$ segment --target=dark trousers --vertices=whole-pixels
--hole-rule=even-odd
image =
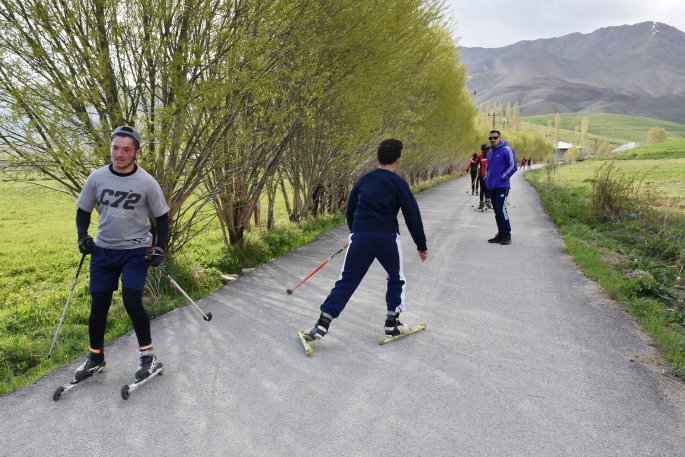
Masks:
[[[478,181],[477,178],[477,171],[471,171],[471,189],[473,194],[477,188]]]
[[[488,190],[485,184],[485,181],[483,177],[479,176],[478,180],[480,183],[480,187],[481,191],[480,196],[480,202],[482,203],[484,202],[484,198],[489,198],[489,195]]]
[[[496,188],[489,191],[495,215],[498,231],[498,235],[502,236],[511,234],[511,228],[506,206],[507,197],[510,189],[508,188]]]
[[[388,311],[401,312],[405,309],[404,300],[405,279],[403,275],[402,260],[402,251],[399,234],[383,232],[357,232],[350,235],[349,240],[349,246],[347,250],[339,279],[321,307],[322,312],[329,314],[334,318],[338,317],[357,288],[374,260],[377,259],[388,275],[387,280],[386,305]]]

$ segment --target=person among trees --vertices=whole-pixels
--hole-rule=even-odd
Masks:
[[[487,154],[491,148],[487,145],[482,143],[481,148],[481,153],[477,155],[476,161],[477,161],[479,167],[478,180],[480,187],[481,192],[480,195],[480,201],[478,209],[482,210],[485,206],[492,207],[490,200],[488,190],[484,179],[486,174],[487,166]]]
[[[506,207],[506,202],[510,187],[510,178],[517,170],[517,163],[515,152],[501,136],[499,130],[491,130],[489,137],[491,150],[487,155],[488,164],[485,178],[485,182],[492,200],[498,232],[495,236],[487,241],[491,243],[509,244],[512,242],[510,222]]]
[[[472,192],[472,196],[477,190],[477,171],[478,169],[477,154],[473,153],[472,157],[467,163],[465,171],[470,172],[471,176],[471,182],[470,189]]]
[[[76,223],[78,234],[78,248],[83,255],[91,254],[89,291],[91,295],[91,308],[89,320],[89,333],[90,345],[88,359],[75,371],[75,379],[82,381],[105,367],[104,350],[104,340],[108,313],[114,293],[121,277],[123,304],[131,320],[137,337],[140,354],[140,364],[135,375],[137,379],[144,379],[156,369],[157,360],[152,344],[149,316],[143,306],[142,297],[149,266],[156,267],[161,264],[169,231],[168,207],[159,184],[154,178],[135,163],[141,152],[141,138],[138,131],[128,126],[121,126],[113,131],[110,142],[110,164],[94,171],[88,177],[76,202],[77,208]],[[97,208],[99,215],[95,241],[88,234],[92,211]],[[153,239],[149,217],[150,212],[156,219],[156,242],[153,248]]]
[[[381,264],[387,273],[387,280],[385,334],[391,336],[405,333],[411,328],[399,320],[400,313],[405,310],[405,279],[402,265],[403,261],[397,214],[401,208],[407,226],[422,262],[428,258],[428,252],[423,225],[418,205],[406,181],[394,173],[399,163],[403,146],[401,140],[387,139],[380,143],[377,153],[378,168],[361,176],[353,187],[348,200],[346,216],[350,234],[348,240],[349,246],[346,253],[339,279],[320,308],[321,314],[315,325],[303,334],[308,341],[318,340],[327,334],[331,321],[339,316],[375,259]]]
[[[526,163],[526,159],[524,156],[521,160],[521,169],[525,169]]]

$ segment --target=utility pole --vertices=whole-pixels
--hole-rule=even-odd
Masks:
[[[501,116],[501,113],[496,113],[496,112],[492,114],[488,114],[488,116],[492,116],[493,120],[493,131],[496,127],[495,126],[496,118],[497,116]]]

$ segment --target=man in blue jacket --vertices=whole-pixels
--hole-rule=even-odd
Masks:
[[[511,237],[511,228],[509,218],[506,207],[506,202],[510,187],[510,178],[517,170],[515,151],[501,137],[499,130],[491,130],[489,138],[491,146],[490,152],[487,155],[488,165],[485,180],[485,184],[488,189],[494,209],[498,232],[494,238],[487,240],[491,243],[510,244],[512,240]]]
[[[321,313],[316,325],[304,333],[304,337],[310,341],[321,339],[327,332],[331,321],[339,316],[375,259],[381,264],[388,274],[387,281],[385,334],[392,336],[405,333],[411,328],[399,321],[399,313],[405,310],[405,279],[402,266],[402,252],[397,215],[401,208],[406,223],[422,262],[426,260],[428,253],[422,221],[417,203],[406,181],[395,173],[403,146],[400,140],[388,139],[380,143],[376,159],[380,163],[378,168],[361,176],[352,189],[347,206],[346,217],[350,232],[348,240],[349,244],[339,279],[321,307]]]

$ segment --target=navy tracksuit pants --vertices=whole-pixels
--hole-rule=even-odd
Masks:
[[[509,235],[511,232],[511,228],[507,211],[506,204],[507,197],[510,189],[508,188],[498,188],[489,190],[498,229],[498,235],[500,236]]]
[[[403,274],[402,261],[402,251],[399,234],[383,232],[356,232],[349,235],[349,246],[346,253],[340,276],[321,308],[323,312],[337,318],[344,308],[375,259],[381,264],[387,273],[387,283],[386,302],[388,311],[401,312],[405,310],[404,299],[405,279]]]

